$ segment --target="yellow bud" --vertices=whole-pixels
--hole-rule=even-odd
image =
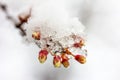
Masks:
[[[32,38],[34,38],[36,40],[40,40],[40,32],[36,31],[32,33]]]

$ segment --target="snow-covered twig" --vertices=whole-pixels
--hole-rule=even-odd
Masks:
[[[6,6],[2,4],[1,8],[5,13],[8,19],[12,21],[14,23],[15,27],[19,29],[24,37],[30,42],[32,42],[36,44],[41,50],[40,50],[38,58],[41,63],[43,63],[46,61],[48,53],[50,53],[53,57],[53,61],[54,67],[60,67],[62,63],[65,68],[69,67],[69,59],[73,58],[80,63],[83,64],[86,62],[86,49],[84,49],[85,44],[84,29],[85,28],[82,24],[77,17],[72,17],[67,10],[67,9],[63,1],[59,1],[52,0],[48,1],[44,1],[41,3],[34,3],[31,9],[30,7],[28,12],[24,12],[18,15],[18,18],[20,22],[18,24],[12,16],[10,16],[7,10],[7,6]]]

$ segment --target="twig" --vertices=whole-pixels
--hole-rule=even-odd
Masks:
[[[26,23],[31,15],[31,8],[29,14],[24,16],[23,18],[22,15],[19,15],[18,18],[20,22],[19,23],[17,22],[16,21],[8,12],[8,6],[0,2],[0,7],[4,13],[5,13],[7,18],[11,21],[12,21],[16,28],[19,29],[22,36],[26,36],[26,32],[25,31],[22,27],[23,24]]]

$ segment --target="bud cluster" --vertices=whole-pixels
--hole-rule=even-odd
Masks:
[[[63,45],[60,40],[62,40],[66,38],[58,39],[58,41],[56,41],[51,37],[46,37],[46,38],[40,35],[42,34],[38,31],[34,31],[32,34],[32,38],[37,42],[37,45],[40,45],[41,50],[40,50],[38,58],[40,62],[40,63],[44,63],[47,59],[48,54],[52,54],[50,55],[53,56],[53,64],[55,68],[57,68],[61,67],[62,64],[65,68],[68,68],[70,65],[69,61],[72,57],[73,58],[80,63],[83,64],[86,62],[87,51],[86,49],[82,49],[83,46],[85,46],[85,40],[79,36],[74,34],[71,35],[67,37],[68,41],[71,39],[73,40],[73,43],[68,46]],[[74,52],[75,50],[76,51],[75,53],[77,54],[74,54]],[[67,43],[66,41],[65,43]]]

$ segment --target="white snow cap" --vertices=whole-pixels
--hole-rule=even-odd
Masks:
[[[27,40],[30,42],[34,42],[39,48],[43,50],[46,49],[52,56],[56,55],[60,55],[66,51],[66,49],[71,50],[69,51],[75,54],[79,54],[78,53],[85,56],[87,51],[83,48],[81,47],[84,47],[84,41],[85,41],[83,36],[84,32],[84,28],[85,28],[81,23],[77,17],[75,17],[71,16],[71,14],[67,9],[65,2],[66,1],[54,0],[44,0],[46,1],[41,1],[33,4],[31,12],[31,14],[30,18],[29,18],[27,23],[23,26],[25,28],[27,36]],[[71,55],[68,55],[68,57],[73,57],[72,53]]]
[[[31,35],[32,33],[31,31],[35,29],[37,26],[37,28],[39,27],[41,32],[44,37],[46,37],[54,35],[54,37],[58,38],[70,35],[72,33],[79,34],[83,33],[85,27],[83,26],[77,17],[71,17],[69,12],[67,11],[66,7],[65,2],[61,0],[62,1],[58,0],[45,0],[43,1],[39,0],[41,1],[37,1],[32,5],[32,9],[31,16],[28,21],[29,22],[24,25],[24,26],[26,29],[27,33],[27,37],[31,39]]]

